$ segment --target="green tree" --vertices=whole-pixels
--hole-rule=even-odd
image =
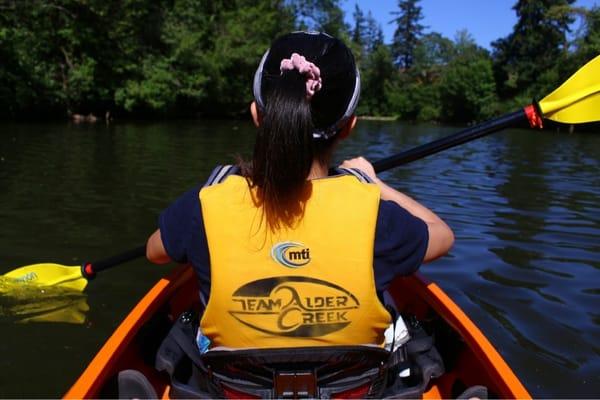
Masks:
[[[583,9],[584,27],[578,36],[575,41],[575,53],[574,60],[576,65],[580,66],[600,54],[600,6],[595,6],[589,10]]]
[[[384,44],[384,38],[383,31],[381,26],[375,19],[369,10],[366,20],[366,28],[364,40],[365,46],[368,52],[372,52],[378,47]]]
[[[348,33],[349,29],[344,20],[344,13],[340,5],[342,0],[292,0],[288,2],[294,11],[299,23],[298,26],[301,29],[306,29],[324,32],[336,37],[343,38],[348,38]]]
[[[273,38],[293,28],[293,17],[283,2],[263,1],[259,2],[247,0],[202,2],[194,0],[174,0],[172,7],[164,10],[161,29],[160,44],[154,53],[147,54],[141,63],[141,68],[116,91],[116,103],[129,111],[156,111],[187,115],[196,114],[222,115],[243,113],[251,98],[250,83],[258,60]]]
[[[492,43],[494,50],[494,70],[499,91],[503,98],[512,97],[520,93],[531,95],[544,92],[556,84],[557,77],[554,68],[559,60],[564,60],[568,49],[567,34],[570,30],[569,26],[573,21],[571,4],[576,0],[518,0],[513,8],[516,12],[518,20],[511,33],[508,37],[500,39]]]
[[[356,5],[353,15],[354,19],[354,26],[351,32],[351,41],[350,45],[360,66],[362,64],[363,60],[379,46],[383,44],[384,39],[382,30],[380,24],[375,20],[370,11],[366,17],[361,9]]]
[[[391,22],[396,24],[396,28],[393,39],[392,50],[395,64],[406,69],[410,68],[413,62],[414,52],[425,27],[419,23],[423,18],[422,9],[418,4],[421,0],[398,0],[398,7],[400,11],[392,12],[396,17]]]
[[[245,113],[252,97],[250,84],[257,62],[275,36],[298,28],[321,30],[339,37],[351,46],[364,79],[360,114],[393,115],[412,120],[472,121],[490,115],[498,104],[511,108],[553,88],[577,68],[600,52],[600,8],[589,9],[571,7],[575,0],[518,0],[514,7],[519,19],[510,35],[494,43],[493,71],[498,95],[494,95],[494,85],[490,78],[490,55],[476,45],[468,34],[460,32],[454,42],[435,32],[424,34],[419,0],[400,0],[393,22],[396,26],[393,45],[385,45],[380,23],[355,5],[353,27],[346,26],[340,0],[7,0],[0,2],[0,117],[64,117],[73,113],[83,113],[147,116],[238,115]],[[582,16],[584,23],[571,42],[566,39],[574,15]]]
[[[432,83],[438,80],[444,67],[453,59],[455,50],[453,42],[439,33],[435,32],[431,32],[423,36],[415,49],[413,66],[411,73],[414,79],[427,83]]]
[[[158,43],[157,31],[147,29],[155,24],[162,2],[158,1],[148,4],[143,0],[124,0],[120,2],[108,2],[97,0],[58,0],[42,2],[30,0],[13,1],[2,22],[7,41],[11,43],[11,54],[19,68],[13,69],[13,76],[19,76],[12,86],[18,103],[13,114],[61,116],[74,112],[104,111],[114,104],[114,91],[126,76],[139,67],[138,60]],[[0,69],[8,67],[4,63]]]
[[[244,112],[251,97],[250,83],[257,62],[274,37],[283,32],[289,32],[295,26],[295,16],[286,0],[125,0],[117,1],[95,0],[13,0],[0,4],[0,102],[5,116],[29,115],[61,117],[71,113],[106,112],[148,115],[238,114]]]
[[[239,115],[246,112],[252,97],[251,83],[258,63],[264,52],[268,48],[275,37],[293,30],[294,19],[284,0],[268,1],[244,0],[239,2],[223,13],[217,28],[217,32],[223,32],[214,39],[214,48],[208,55],[211,67],[209,78],[208,95],[202,105],[203,109],[213,114],[219,114],[221,109],[227,110],[229,114]]]
[[[452,59],[444,68],[440,83],[440,102],[441,108],[440,116],[442,120],[458,122],[469,122],[489,117],[496,102],[495,93],[496,88],[493,73],[491,58],[486,50],[476,45],[474,39],[465,31],[461,31],[457,35],[454,45],[454,55]]]
[[[15,114],[23,106],[29,104],[32,100],[32,92],[27,83],[27,78],[28,72],[21,66],[17,52],[15,39],[18,37],[18,33],[14,31],[14,9],[9,4],[1,8],[0,17],[0,117],[9,117]]]
[[[354,22],[354,26],[351,32],[351,37],[353,42],[359,46],[363,46],[367,27],[366,26],[366,19],[362,10],[356,3],[355,5],[355,9],[353,13]]]
[[[395,79],[397,75],[392,60],[392,55],[388,46],[381,44],[376,47],[368,56],[363,69],[361,99],[359,114],[378,115],[389,115],[394,113],[394,109],[393,102],[401,102],[402,100],[398,98]]]
[[[436,120],[440,119],[441,112],[439,83],[444,69],[453,57],[454,53],[453,42],[435,31],[422,36],[414,51],[414,61],[410,70],[399,73],[398,84],[402,90],[398,91],[403,94],[403,101],[394,102],[396,111],[403,119],[423,121]]]

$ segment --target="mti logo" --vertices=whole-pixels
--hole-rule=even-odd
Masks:
[[[289,268],[297,268],[306,265],[311,261],[309,248],[300,243],[288,241],[279,243],[273,246],[271,253],[272,258],[277,262]]]

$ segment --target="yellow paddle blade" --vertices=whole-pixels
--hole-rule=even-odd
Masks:
[[[545,118],[558,122],[563,123],[575,124],[579,123],[594,122],[600,120],[600,56],[597,56],[581,68],[558,88],[539,102],[542,113]]]
[[[83,291],[88,283],[87,279],[83,277],[79,266],[67,266],[49,263],[42,263],[27,266],[16,269],[2,276],[2,280],[0,286],[0,293],[6,293],[19,288],[24,285],[47,286],[52,286],[59,285],[63,288],[78,291]]]

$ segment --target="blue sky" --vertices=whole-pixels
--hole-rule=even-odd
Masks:
[[[420,4],[423,10],[424,18],[422,23],[429,28],[425,31],[434,31],[442,33],[445,37],[454,38],[456,32],[463,29],[467,29],[479,45],[489,48],[492,41],[508,35],[516,22],[516,16],[512,7],[517,0],[421,0]],[[370,10],[377,21],[379,21],[384,31],[385,39],[388,44],[391,40],[395,27],[388,23],[392,18],[390,12],[397,10],[398,0],[344,0],[343,5],[346,16],[346,20],[350,25],[353,21],[352,14],[356,3],[366,13]],[[577,0],[575,5],[590,8],[595,5],[600,7],[600,0]],[[574,29],[578,28],[576,22]]]

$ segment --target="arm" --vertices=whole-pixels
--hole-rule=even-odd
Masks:
[[[433,212],[408,196],[390,187],[378,178],[370,162],[361,157],[350,160],[346,160],[340,167],[347,168],[357,168],[366,173],[381,189],[381,199],[393,201],[415,216],[424,221],[427,226],[429,235],[428,245],[423,262],[428,262],[436,259],[446,254],[450,249],[454,242],[454,234],[447,224]]]
[[[168,256],[161,238],[160,229],[157,229],[148,239],[146,247],[146,256],[149,261],[156,264],[165,264],[171,261],[171,258]]]
[[[148,260],[156,264],[164,264],[173,261],[179,263],[188,263],[190,252],[194,253],[195,247],[190,246],[190,243],[204,243],[203,237],[198,238],[198,233],[204,233],[201,217],[200,207],[198,194],[200,190],[200,186],[196,186],[180,196],[165,209],[161,213],[158,219],[158,229],[148,237],[146,255]]]
[[[427,226],[429,235],[429,239],[424,261],[427,262],[434,260],[446,254],[450,249],[454,242],[454,235],[450,227],[440,218],[430,210],[408,196],[392,188],[377,178],[375,181],[381,189],[381,197],[385,200],[390,200],[395,202],[415,216],[419,218],[425,222]]]

